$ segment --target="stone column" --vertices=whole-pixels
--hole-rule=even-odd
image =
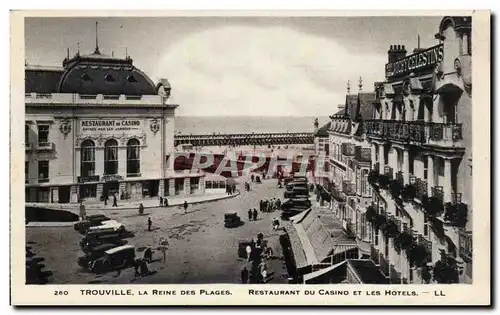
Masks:
[[[409,153],[407,149],[403,149],[403,173],[404,183],[405,185],[409,184],[409,178],[410,174],[409,169]]]
[[[370,147],[371,147],[371,163],[372,169],[374,169],[377,162],[376,159],[376,147],[374,143],[372,143]]]
[[[385,164],[386,164],[385,158],[385,154],[384,149],[385,149],[383,144],[380,144],[379,147],[379,173],[382,174],[384,173]]]
[[[199,180],[199,189],[200,193],[204,194],[205,193],[206,181],[205,176],[201,176]]]
[[[432,195],[432,189],[434,185],[434,157],[430,155],[426,157],[428,158],[427,176],[428,194],[428,196],[430,196]]]
[[[190,187],[190,177],[185,177],[184,180],[184,194],[185,196],[189,196],[191,194]]]
[[[51,196],[52,194],[50,202],[53,203],[58,203],[59,201],[59,189],[58,187],[55,187],[51,188]]]
[[[442,184],[443,188],[443,200],[445,203],[451,201],[451,179],[452,175],[451,170],[451,159],[444,159],[444,179]]]
[[[159,180],[159,189],[158,193],[159,197],[163,197],[164,196],[165,188],[165,184],[164,186],[165,182],[163,178]]]
[[[168,178],[169,184],[169,195],[171,196],[175,196],[175,178],[170,178],[169,180]]]
[[[104,149],[102,148],[97,148],[96,146],[95,153],[95,175],[99,175],[100,176],[104,175]],[[76,158],[79,159],[79,157]],[[77,171],[78,173],[80,172],[78,171]]]
[[[119,147],[118,150],[118,174],[124,177],[128,176],[127,175],[127,167],[126,169],[127,161],[127,155],[126,147]]]

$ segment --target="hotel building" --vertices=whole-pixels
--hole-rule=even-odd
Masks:
[[[373,188],[373,202],[367,211],[366,218],[370,222],[372,237],[372,258],[392,283],[472,282],[472,144],[471,21],[471,17],[444,17],[440,23],[435,46],[428,48],[417,48],[408,56],[405,46],[391,44],[388,54],[385,81],[375,84],[376,99],[374,103],[375,111],[373,119],[366,122],[367,138],[371,146],[372,173],[369,178]],[[444,279],[446,272],[451,270],[454,279]]]
[[[25,186],[26,202],[68,203],[83,200],[98,200],[115,193],[121,199],[138,199],[174,195],[187,195],[204,191],[204,175],[200,173],[178,173],[173,171],[173,163],[167,164],[167,155],[174,151],[174,122],[176,105],[168,102],[171,89],[169,82],[164,78],[155,83],[143,72],[135,67],[130,57],[120,58],[101,54],[97,42],[95,51],[88,55],[77,54],[70,59],[69,53],[61,67],[25,66]]]

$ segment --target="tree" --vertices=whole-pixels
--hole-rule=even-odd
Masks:
[[[411,184],[407,185],[406,184],[402,190],[401,195],[404,200],[410,200],[415,198],[417,190],[415,185]]]
[[[457,204],[448,202],[445,206],[445,212],[444,219],[447,221],[451,222],[453,226],[461,227],[465,227],[466,223],[467,223],[468,209],[466,204],[462,203]]]
[[[400,182],[396,180],[392,180],[391,182],[390,180],[389,188],[392,198],[394,199],[398,198],[401,193],[402,189],[402,186]]]
[[[429,198],[425,205],[425,209],[428,215],[434,217],[438,216],[438,215],[444,211],[444,206],[442,202],[439,198],[433,196]]]
[[[369,206],[368,206],[366,211],[365,216],[368,222],[373,222],[377,214],[375,208],[371,205]]]
[[[389,179],[388,175],[382,174],[380,176],[379,174],[378,180],[380,187],[384,189],[388,188],[388,186],[390,182],[390,177]]]

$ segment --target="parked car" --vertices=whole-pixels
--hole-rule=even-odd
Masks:
[[[303,197],[308,198],[309,196],[309,190],[304,188],[293,188],[292,191],[285,191],[284,193],[284,197],[286,198],[290,198]]]
[[[93,261],[89,262],[88,266],[89,270],[97,274],[101,273],[105,273],[112,270],[121,269],[133,266],[135,262],[135,250],[134,246],[130,245],[124,245],[122,246],[116,247],[108,250],[104,252],[104,255]]]
[[[110,243],[115,243],[113,242],[121,239],[125,236],[123,232],[118,232],[111,228],[107,228],[109,229],[104,229],[91,231],[87,232],[85,236],[80,240],[80,245],[83,249],[87,248],[91,246],[95,246],[95,244]]]
[[[101,225],[103,221],[104,222],[110,220],[110,218],[109,218],[104,215],[98,214],[100,215],[94,215],[88,216],[86,220],[80,221],[74,224],[74,229],[80,232],[80,233],[84,233],[86,232],[88,228],[95,226]]]
[[[292,199],[289,199],[283,202],[280,209],[284,210],[291,209],[289,208],[307,209],[311,207],[311,201],[307,198],[296,198]]]
[[[110,235],[110,237],[94,238],[84,238],[80,241],[80,245],[84,253],[88,253],[92,251],[94,248],[104,244],[112,244],[116,247],[121,246],[127,244],[127,240],[121,239],[119,235],[117,236]]]
[[[281,216],[282,219],[287,220],[291,217],[292,217],[302,212],[307,210],[308,209],[296,208],[289,208],[291,209],[284,210],[282,211]]]
[[[109,243],[105,243],[94,247],[89,248],[89,249],[85,254],[84,256],[79,257],[77,261],[80,266],[84,267],[88,267],[89,263],[99,258],[104,255],[105,251],[106,251],[113,248],[118,247],[116,244]]]
[[[111,230],[119,233],[125,230],[125,228],[122,223],[117,222],[119,221],[113,220],[109,220],[101,223],[101,225],[95,226],[90,227],[87,231],[88,232],[98,231],[105,230]]]
[[[227,228],[237,227],[241,225],[242,222],[240,217],[236,214],[238,213],[228,213],[224,214],[224,226]]]

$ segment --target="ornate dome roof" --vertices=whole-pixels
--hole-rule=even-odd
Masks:
[[[102,54],[96,49],[93,54],[87,55],[76,55],[70,59],[65,59],[63,63],[64,71],[57,88],[58,93],[100,94],[107,95],[153,95],[157,94],[157,90],[152,80],[144,73],[133,65],[133,61],[130,57],[122,58],[118,58]]]

